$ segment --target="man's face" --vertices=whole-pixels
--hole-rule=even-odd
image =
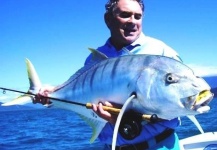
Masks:
[[[143,12],[138,2],[137,1],[129,0],[120,0],[114,10],[113,15],[110,19],[110,21],[109,25],[107,24],[111,32],[111,41],[112,41],[114,45],[115,43],[120,46],[124,46],[132,43],[138,38],[142,30],[142,18]]]

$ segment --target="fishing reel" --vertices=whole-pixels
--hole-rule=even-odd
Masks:
[[[127,112],[123,115],[119,128],[119,132],[123,138],[128,139],[126,140],[131,140],[135,138],[140,135],[142,128],[142,114],[139,113],[132,110],[131,110]]]

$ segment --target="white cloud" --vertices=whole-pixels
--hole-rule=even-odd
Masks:
[[[200,76],[215,75],[217,76],[217,66],[207,66],[192,64],[188,64],[189,67],[193,70],[196,75]]]

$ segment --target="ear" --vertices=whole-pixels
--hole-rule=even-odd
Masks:
[[[110,28],[111,22],[111,14],[107,13],[105,13],[104,16],[104,20],[108,28]]]

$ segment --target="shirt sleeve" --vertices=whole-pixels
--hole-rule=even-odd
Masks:
[[[164,43],[162,44],[164,44],[163,55],[169,57],[170,57],[181,62],[183,62],[179,55],[175,50],[168,46]]]

